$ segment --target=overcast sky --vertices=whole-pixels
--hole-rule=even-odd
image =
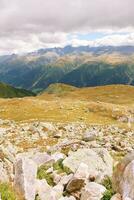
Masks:
[[[42,48],[48,47],[63,46],[71,44],[75,46],[82,45],[89,45],[93,46],[106,45],[134,45],[134,0],[0,0],[0,54],[17,53],[32,51]]]

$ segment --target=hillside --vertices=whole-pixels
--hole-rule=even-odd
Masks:
[[[134,86],[117,85],[86,88],[81,88],[81,89],[66,85],[56,84],[57,85],[52,85],[46,90],[41,94],[35,97],[29,97],[20,99],[14,98],[16,99],[0,99],[0,106],[2,109],[0,112],[1,118],[6,119],[12,119],[18,121],[22,121],[41,120],[57,122],[81,122],[103,124],[115,124],[126,125],[127,119],[131,115],[133,119],[134,107],[134,102],[133,104],[134,96]],[[125,123],[118,120],[123,117],[126,121]]]
[[[59,82],[65,83],[66,84],[70,84],[79,87],[98,86],[114,84],[123,84],[134,85],[134,64],[126,63],[111,65],[113,64],[109,64],[102,62],[96,62],[90,63],[92,62],[88,62],[82,65],[78,68],[72,71],[63,77]]]
[[[0,83],[0,98],[8,98],[21,97],[30,96],[34,96],[36,95],[32,92],[22,89],[18,89],[6,84],[2,83]]]

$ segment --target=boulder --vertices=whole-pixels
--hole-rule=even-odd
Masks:
[[[39,152],[37,153],[30,158],[36,163],[38,167],[44,164],[51,162],[52,162],[53,164],[54,160],[50,155],[46,153],[41,153]]]
[[[74,192],[78,190],[82,190],[81,189],[85,184],[86,177],[87,179],[89,175],[88,172],[88,166],[86,164],[82,163],[81,163],[74,175],[67,185],[66,190],[71,193],[72,192]]]
[[[46,180],[37,180],[36,183],[36,190],[40,200],[59,200],[62,196],[63,190],[63,186],[59,184],[52,188],[52,187],[47,184]]]
[[[114,171],[112,180],[113,184],[113,186],[114,190],[120,193],[120,183],[121,183],[124,172],[129,163],[131,163],[134,159],[134,151],[130,153],[125,156],[122,160],[122,161],[117,164]]]
[[[34,163],[31,159],[24,157],[17,160],[14,166],[15,166],[15,173],[14,182],[14,186],[18,194],[22,196],[23,197],[27,200],[33,200],[35,198],[36,192],[36,181],[37,167],[36,163]]]
[[[122,195],[123,200],[125,200],[127,198],[134,199],[134,160],[128,164],[124,171],[119,187],[120,187],[120,191]]]
[[[94,148],[96,149],[88,149],[84,148],[86,149],[79,149],[75,152],[71,152],[67,158],[63,161],[63,164],[64,166],[69,168],[74,174],[76,170],[77,170],[80,164],[83,163],[87,165],[88,167],[88,172],[89,176],[93,177],[94,176],[96,181],[99,183],[102,181],[105,176],[112,176],[113,168],[113,160],[112,158],[106,149]]]
[[[80,200],[101,200],[101,197],[102,199],[104,193],[106,190],[107,189],[103,186],[94,182],[90,182],[86,184],[86,185],[82,190],[81,196]]]
[[[122,200],[121,195],[118,193],[115,194],[115,196],[114,194],[110,200]]]
[[[44,178],[44,180],[36,180],[36,191],[40,199],[41,200],[45,200],[45,196],[48,192],[49,195],[51,190],[50,184],[49,186],[47,182]]]
[[[99,133],[95,130],[89,130],[85,132],[83,138],[84,141],[87,142],[95,140],[98,134]]]

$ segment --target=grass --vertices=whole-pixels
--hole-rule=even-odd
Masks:
[[[37,178],[41,180],[41,179],[45,179],[50,186],[54,186],[55,184],[53,180],[53,176],[52,173],[47,173],[47,170],[53,165],[50,164],[46,165],[48,164],[44,165],[43,165],[38,168],[37,174]]]
[[[4,200],[19,200],[16,195],[13,189],[9,184],[5,183],[1,183],[0,185],[0,189],[1,199]]]
[[[58,84],[56,84],[56,90],[54,90],[54,86],[51,86],[53,92],[46,92],[36,97],[29,97],[21,99],[0,99],[0,114],[1,118],[6,119],[14,120],[18,122],[23,121],[30,121],[34,120],[58,122],[68,123],[69,122],[83,122],[89,124],[114,124],[121,125],[125,124],[117,121],[117,117],[124,115],[126,112],[126,110],[134,109],[134,105],[133,101],[134,97],[134,87],[130,86],[124,86],[118,85],[98,87],[77,89],[73,88],[70,86],[60,85],[58,91]],[[63,95],[65,89],[65,94]]]
[[[106,189],[107,189],[103,195],[102,199],[100,200],[110,200],[111,198],[115,193],[112,188],[112,182],[110,178],[110,177],[107,176],[104,180],[103,179],[102,185],[104,185]]]
[[[66,173],[68,176],[71,172],[71,171],[68,167],[64,167],[63,164],[63,159],[59,159],[59,160],[52,164],[53,163],[43,165],[38,168],[37,174],[37,178],[40,179],[46,179],[47,183],[51,186],[54,186],[55,184],[53,179],[53,175],[50,171],[50,173],[46,171],[50,168],[53,167],[53,170],[57,172],[59,174]]]
[[[57,173],[60,173],[58,174],[62,173],[66,173],[68,175],[73,172],[67,167],[63,166],[63,159],[59,159],[58,161],[53,164],[53,169],[57,171]]]

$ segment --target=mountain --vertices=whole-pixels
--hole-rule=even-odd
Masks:
[[[0,56],[0,81],[11,85],[15,87],[26,89],[38,93],[44,90],[51,84],[60,82],[69,84],[80,87],[87,86],[93,86],[100,85],[121,83],[126,84],[134,84],[133,70],[134,62],[134,46],[123,46],[117,47],[107,46],[95,47],[83,46],[77,47],[67,46],[63,48],[57,48],[41,49],[35,52],[28,53],[23,55],[15,55],[17,54],[10,55]]]
[[[15,88],[9,85],[2,83],[0,83],[0,98],[8,98],[21,97],[30,96],[34,96],[36,95],[32,92],[22,89]]]
[[[95,86],[105,85],[116,84],[123,84],[134,85],[134,64],[122,64],[114,65],[98,62],[94,63],[86,63],[82,65],[78,68],[69,73],[63,77],[60,81],[61,83],[70,84],[74,86],[80,87]]]

